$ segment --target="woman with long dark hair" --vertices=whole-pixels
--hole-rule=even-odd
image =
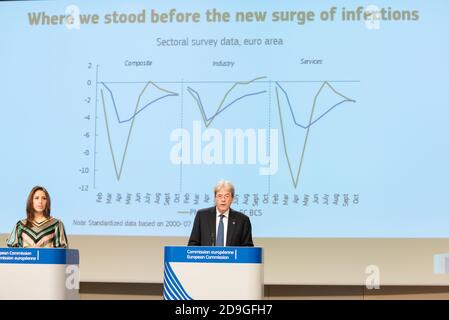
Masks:
[[[68,248],[68,243],[65,231],[64,226],[61,220],[54,218],[50,215],[51,207],[51,202],[49,193],[43,186],[35,186],[30,192],[27,201],[26,208],[27,218],[22,220],[18,221],[7,242],[8,247],[29,247],[52,248]]]

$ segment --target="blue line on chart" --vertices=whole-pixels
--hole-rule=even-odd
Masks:
[[[250,96],[262,94],[268,92],[265,90],[261,91],[252,93],[246,94],[238,98],[237,98],[224,107],[218,110],[214,115],[209,118],[207,118],[199,93],[193,89],[189,87],[187,87],[187,89],[192,96],[196,101],[200,107],[206,121],[206,122],[210,123],[214,118],[233,104],[238,101],[242,99]],[[194,95],[195,93],[196,97]]]
[[[101,82],[101,83],[109,92],[111,96],[117,119],[119,124],[131,121],[133,118],[152,104],[160,100],[170,96],[178,96],[178,94],[174,93],[167,94],[158,98],[157,98],[150,102],[140,109],[132,116],[129,119],[125,120],[121,120],[119,115],[118,112],[113,93],[112,92],[106,85],[104,82]]]
[[[283,92],[286,97],[295,125],[296,125],[304,129],[308,129],[310,127],[318,121],[328,113],[336,107],[345,102],[356,102],[355,100],[347,99],[343,100],[331,107],[308,125],[306,126],[299,124],[296,120],[290,101],[289,97],[287,93],[281,85],[277,82],[276,83],[278,86]]]

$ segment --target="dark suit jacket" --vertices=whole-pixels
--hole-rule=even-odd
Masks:
[[[198,210],[194,222],[190,238],[188,244],[190,246],[215,246],[216,230],[216,206],[209,208]],[[253,247],[254,245],[252,240],[251,225],[250,220],[247,216],[240,212],[230,209],[229,213],[228,222],[226,242],[226,246],[248,246]]]

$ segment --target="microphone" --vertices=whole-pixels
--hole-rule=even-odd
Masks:
[[[215,233],[212,232],[211,235],[211,246],[215,246],[215,240],[216,236],[215,238]]]

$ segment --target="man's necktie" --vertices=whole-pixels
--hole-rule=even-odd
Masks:
[[[216,246],[224,246],[224,226],[223,219],[224,215],[219,215],[220,219],[218,227],[217,237],[216,242]]]

